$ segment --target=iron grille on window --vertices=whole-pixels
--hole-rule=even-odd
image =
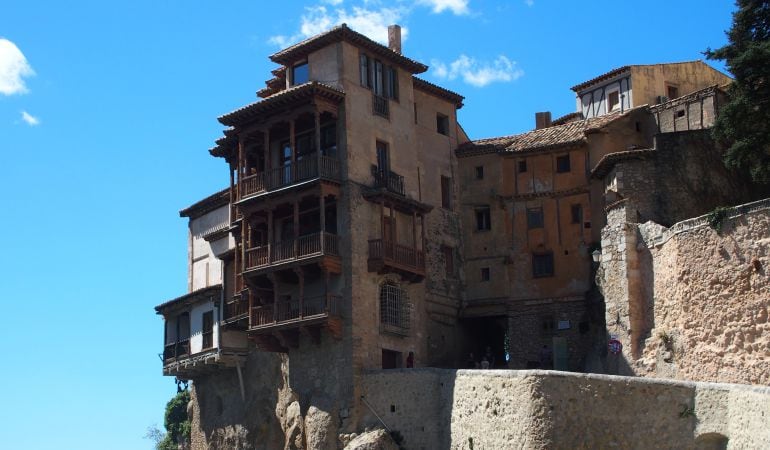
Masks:
[[[381,285],[380,290],[380,316],[381,330],[398,334],[407,335],[410,327],[411,306],[408,302],[408,296],[406,291],[393,284],[386,283]]]

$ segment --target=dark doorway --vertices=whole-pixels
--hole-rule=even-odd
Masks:
[[[402,367],[402,353],[392,350],[382,349],[382,369],[393,369]]]
[[[495,368],[507,368],[505,340],[506,340],[507,322],[507,317],[503,316],[494,316],[481,318],[463,319],[461,323],[470,345],[465,351],[473,354],[475,361],[480,364],[486,356],[490,369]]]

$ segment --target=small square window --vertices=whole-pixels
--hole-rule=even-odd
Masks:
[[[449,135],[449,120],[447,116],[439,113],[436,117],[437,127],[437,132],[443,135]]]
[[[532,260],[533,262],[533,277],[536,278],[554,276],[553,256],[553,252],[548,252],[550,253],[533,254]]]
[[[484,167],[482,166],[477,166],[476,168],[475,166],[475,171],[476,179],[478,179],[480,180],[484,178]]]
[[[527,221],[528,229],[543,228],[544,223],[543,212],[542,208],[527,208]]]
[[[672,85],[668,85],[667,88],[667,97],[671,100],[679,97],[679,94],[678,87]]]
[[[582,219],[583,213],[582,205],[578,204],[575,204],[571,205],[571,223],[574,224],[578,224],[582,223]]]
[[[475,208],[476,228],[477,231],[486,231],[491,230],[491,219],[490,208],[487,206],[483,207]]]
[[[619,90],[608,93],[607,102],[607,112],[611,112],[619,108],[620,104]]]
[[[518,162],[518,172],[521,173],[527,172],[527,161],[525,160],[523,160]]]
[[[488,268],[481,268],[481,281],[489,281],[490,279],[490,269]]]
[[[545,317],[541,317],[541,325],[543,334],[550,334],[554,332],[555,328],[555,321],[553,316],[543,316]]]
[[[565,155],[556,157],[557,173],[561,173],[570,172],[571,169],[570,158],[569,154]]]

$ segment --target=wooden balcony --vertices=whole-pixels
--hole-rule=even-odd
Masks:
[[[289,164],[276,168],[244,177],[240,181],[240,200],[252,197],[263,193],[280,189],[314,179],[323,178],[338,181],[340,177],[340,162],[335,158],[324,156],[319,157],[314,154],[293,164]]]
[[[400,195],[405,197],[404,177],[395,172],[388,169],[384,169],[373,164],[371,167],[372,174],[374,178],[374,187],[378,189],[383,189]]]
[[[224,304],[223,319],[223,324],[226,325],[233,323],[235,323],[248,318],[248,294],[239,293],[233,296],[233,298]]]
[[[335,338],[341,338],[342,332],[342,321],[340,312],[341,296],[329,294],[301,299],[280,302],[274,305],[269,305],[251,308],[249,334],[254,341],[257,347],[264,351],[287,352],[290,347],[298,348],[299,344],[299,333],[302,332],[310,336],[315,343],[320,343],[321,338],[320,329],[327,329]]]
[[[386,97],[375,94],[373,94],[373,114],[381,116],[385,118],[389,118],[389,101]]]
[[[246,251],[245,272],[260,270],[294,262],[326,256],[330,256],[339,259],[339,236],[324,232],[318,232],[282,242],[251,248]]]
[[[369,245],[368,270],[371,272],[386,273],[391,271],[401,274],[404,278],[421,279],[425,277],[425,269],[424,252],[415,248],[398,244],[384,239],[374,239],[368,241]]]
[[[188,357],[190,354],[190,343],[189,338],[167,344],[164,348],[163,359],[165,364],[175,361],[179,359]]]

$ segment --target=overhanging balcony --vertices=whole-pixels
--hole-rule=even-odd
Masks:
[[[163,355],[164,365],[182,358],[188,357],[190,354],[190,345],[189,338],[173,342],[165,345]]]
[[[325,179],[338,181],[340,177],[340,164],[337,158],[326,156],[318,156],[311,154],[307,158],[299,160],[294,163],[244,177],[240,181],[240,200],[253,197],[263,193],[273,191],[315,179]]]
[[[243,291],[235,295],[228,301],[224,305],[223,324],[226,325],[239,322],[240,321],[248,318],[248,291]]]
[[[281,242],[251,248],[246,251],[245,272],[259,271],[286,264],[318,258],[330,257],[339,260],[339,236],[325,232],[318,232]]]
[[[385,273],[391,271],[399,273],[406,278],[411,278],[422,279],[425,275],[425,269],[424,252],[413,247],[398,244],[389,240],[381,239],[373,239],[368,241],[369,245],[368,270],[372,272]]]
[[[373,164],[371,167],[372,174],[374,178],[374,187],[378,189],[384,189],[390,192],[405,196],[404,177],[393,171],[379,167]]]

